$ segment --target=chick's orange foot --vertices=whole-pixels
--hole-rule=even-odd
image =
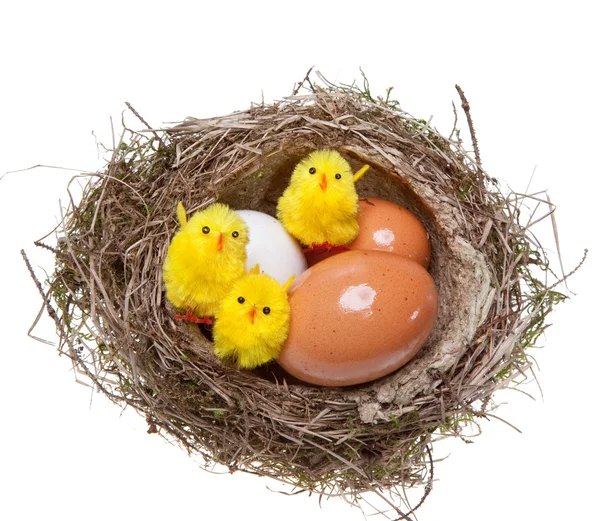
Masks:
[[[205,324],[212,325],[213,323],[213,319],[206,317],[198,317],[193,314],[191,309],[187,309],[186,315],[175,315],[174,318],[180,320],[201,324]]]
[[[312,242],[312,246],[303,249],[302,252],[305,253],[312,253],[333,252],[341,252],[348,251],[351,249],[347,246],[342,245],[338,246],[334,246],[327,242],[321,244],[313,243]]]

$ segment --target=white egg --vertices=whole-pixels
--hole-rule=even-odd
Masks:
[[[279,221],[270,215],[261,212],[250,210],[241,210],[237,212],[246,223],[249,229],[249,242],[247,246],[247,270],[253,268],[256,264],[260,264],[260,271],[272,277],[283,285],[292,274],[297,277],[307,269],[307,261],[298,242],[288,234]]]

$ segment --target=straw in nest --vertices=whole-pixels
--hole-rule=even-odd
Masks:
[[[403,516],[397,496],[383,494],[401,487],[424,485],[424,497],[432,487],[431,442],[443,436],[460,436],[463,423],[491,416],[493,393],[526,373],[531,363],[527,350],[544,330],[547,313],[565,297],[533,272],[549,273],[544,251],[518,219],[522,199],[514,194],[502,195],[496,181],[485,174],[478,158],[469,157],[455,128],[449,138],[403,112],[395,101],[373,97],[367,86],[314,85],[308,75],[291,96],[283,101],[212,119],[193,119],[167,129],[125,130],[105,170],[92,177],[79,204],[70,205],[57,233],[56,269],[43,295],[60,334],[60,351],[70,357],[77,371],[115,402],[128,404],[146,417],[151,434],[157,432],[205,459],[207,463],[272,477],[304,490],[354,499],[367,490],[377,493]],[[224,365],[213,354],[210,341],[198,327],[173,320],[173,310],[165,302],[161,268],[170,239],[177,229],[175,206],[181,200],[191,213],[215,201],[272,214],[297,161],[313,148],[339,149],[355,170],[367,162],[372,168],[358,186],[359,195],[385,198],[408,208],[422,220],[431,236],[432,258],[430,270],[439,291],[440,305],[436,327],[418,356],[395,373],[371,383],[351,388],[318,388],[290,380],[274,365],[250,373]]]

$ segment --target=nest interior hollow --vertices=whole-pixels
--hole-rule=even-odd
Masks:
[[[377,392],[383,385],[387,391],[382,402],[408,406],[416,394],[430,391],[435,379],[427,369],[446,370],[457,361],[487,313],[485,306],[493,289],[490,285],[490,274],[482,256],[467,243],[454,241],[453,231],[444,226],[444,220],[453,220],[451,209],[440,205],[433,194],[414,186],[400,173],[409,170],[411,166],[400,160],[393,170],[383,164],[382,158],[360,144],[336,139],[294,139],[279,141],[272,150],[266,142],[258,177],[254,168],[217,194],[217,200],[238,209],[252,209],[275,216],[278,199],[286,188],[295,165],[312,150],[323,148],[334,148],[342,152],[355,171],[365,163],[370,165],[369,174],[362,178],[357,188],[360,197],[375,197],[391,201],[409,209],[421,219],[427,229],[432,247],[432,258],[429,270],[435,280],[439,295],[439,312],[435,327],[424,347],[413,361],[388,377],[358,388],[363,395],[360,401],[360,416],[362,421],[373,422],[378,419],[382,396]],[[211,347],[203,341],[193,340],[186,346],[197,353]],[[356,388],[347,392],[352,395]],[[277,377],[282,374],[275,369]]]
[[[61,334],[61,350],[72,358],[75,368],[111,399],[134,407],[146,417],[151,429],[211,462],[270,477],[322,494],[350,494],[422,484],[428,480],[429,443],[440,430],[460,435],[457,418],[485,414],[492,393],[530,365],[520,343],[526,332],[533,333],[535,314],[525,313],[531,301],[522,292],[523,262],[515,252],[534,251],[507,200],[464,150],[460,140],[443,137],[423,121],[412,118],[394,104],[374,99],[357,89],[330,85],[283,101],[208,120],[191,119],[164,130],[126,131],[107,168],[88,184],[80,203],[71,207],[58,234],[55,272],[50,282],[48,306]],[[360,196],[385,198],[408,208],[422,220],[431,236],[432,260],[430,269],[440,296],[439,318],[430,339],[415,359],[393,374],[368,384],[347,388],[322,388],[295,381],[273,366],[249,373],[220,362],[213,354],[210,340],[199,328],[174,320],[172,308],[165,302],[161,268],[170,239],[178,228],[174,209],[180,200],[190,212],[218,200],[238,209],[253,209],[272,214],[297,161],[316,148],[337,148],[356,170],[366,163],[372,167],[357,185]]]

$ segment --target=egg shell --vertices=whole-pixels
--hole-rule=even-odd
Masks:
[[[325,386],[345,386],[367,382],[391,373],[411,360],[423,345],[434,326],[438,309],[438,295],[433,279],[422,265],[392,253],[377,251],[349,251],[331,257],[308,269],[292,286],[289,296],[291,319],[289,335],[277,361],[290,375],[308,383]]]
[[[277,219],[267,214],[252,210],[240,210],[236,211],[246,223],[249,229],[249,242],[246,248],[247,254],[246,266],[248,271],[258,264],[260,265],[260,271],[272,277],[283,285],[292,274],[297,277],[307,269],[307,261],[298,242],[292,237],[288,233]]]
[[[388,251],[417,262],[426,268],[429,266],[431,253],[428,233],[421,221],[410,211],[392,202],[376,198],[369,197],[359,200],[359,236],[348,246],[352,250],[369,250]],[[307,253],[308,264],[311,266],[335,254],[327,252]]]

